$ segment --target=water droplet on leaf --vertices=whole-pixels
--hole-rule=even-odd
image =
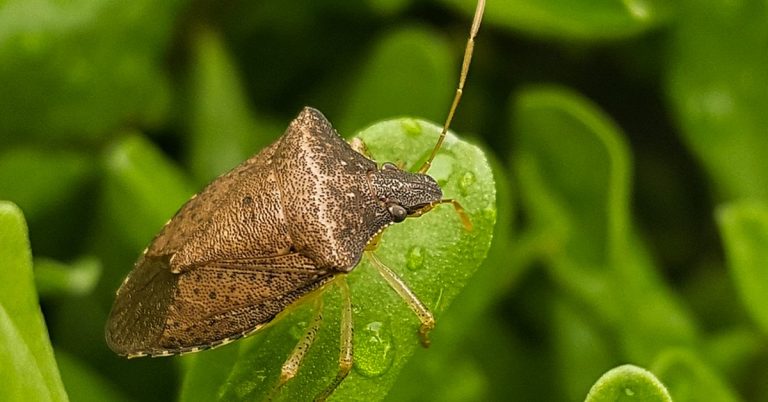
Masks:
[[[420,246],[414,246],[409,249],[406,256],[406,266],[409,270],[414,271],[421,270],[424,266],[424,262],[426,254],[426,250]]]
[[[405,118],[401,120],[401,127],[407,134],[415,136],[421,134],[422,128],[418,121],[414,119]]]
[[[356,345],[354,366],[359,373],[367,377],[376,377],[385,373],[391,366],[393,362],[393,348],[392,337],[386,325],[380,322],[372,322],[367,324],[360,334],[358,339],[360,340]]]
[[[476,177],[473,172],[468,171],[463,174],[458,183],[459,190],[462,195],[466,196],[471,193],[471,189],[472,185],[476,182]]]
[[[308,323],[304,321],[299,321],[290,327],[289,332],[289,334],[296,340],[298,340],[305,334]]]

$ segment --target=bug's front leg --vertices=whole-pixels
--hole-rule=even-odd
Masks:
[[[368,252],[367,254],[380,274],[390,286],[404,300],[417,316],[421,322],[419,333],[421,345],[428,348],[431,342],[428,336],[429,332],[434,329],[435,323],[434,316],[428,308],[397,274],[384,264],[375,256],[373,252]]]

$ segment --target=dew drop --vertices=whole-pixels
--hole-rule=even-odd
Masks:
[[[361,340],[356,344],[354,368],[361,374],[367,377],[377,377],[382,375],[387,372],[392,365],[394,358],[392,338],[387,328],[387,326],[380,322],[371,322],[365,326],[358,339]]]
[[[307,326],[307,322],[303,321],[300,321],[290,327],[289,332],[289,333],[293,338],[294,339],[298,341],[305,334]]]
[[[624,391],[627,396],[633,396],[635,395],[634,391],[630,388],[625,388]]]
[[[404,131],[408,134],[414,136],[418,135],[422,133],[422,128],[418,121],[414,119],[407,118],[401,120],[401,126]]]
[[[256,370],[254,373],[254,377],[260,381],[258,382],[262,382],[262,383],[268,378],[266,374],[265,370]]]
[[[482,216],[483,214],[484,219],[490,222],[495,222],[497,213],[496,209],[489,208],[482,211]]]
[[[419,246],[412,246],[408,251],[406,257],[406,266],[409,270],[414,271],[420,270],[424,267],[424,263],[426,251],[423,247]]]
[[[476,181],[476,177],[473,172],[467,171],[462,176],[458,182],[459,191],[463,196],[467,196],[470,191],[469,191],[472,186]]]

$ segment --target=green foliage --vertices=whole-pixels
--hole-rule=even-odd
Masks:
[[[737,203],[727,204],[719,209],[717,217],[723,236],[724,245],[732,273],[744,305],[754,321],[758,324],[764,333],[768,333],[768,310],[760,307],[767,305],[768,301],[768,247],[768,205],[760,202],[741,201]]]
[[[768,135],[768,5],[763,1],[665,1],[489,0],[464,95],[450,136],[431,173],[468,210],[475,230],[467,233],[449,205],[387,229],[376,255],[400,274],[438,317],[430,349],[418,347],[417,318],[364,261],[349,277],[354,305],[356,364],[333,398],[340,400],[422,401],[635,399],[689,401],[765,400],[768,396]],[[113,0],[6,0],[0,5],[0,201],[0,232],[0,400],[252,400],[269,393],[281,366],[312,315],[312,302],[300,304],[257,335],[222,348],[180,358],[123,360],[107,349],[102,332],[116,289],[142,250],[182,203],[209,181],[273,141],[305,104],[321,109],[345,137],[362,136],[376,160],[418,166],[434,143],[438,127],[448,110],[475,2],[471,0],[341,2],[334,0],[121,2]],[[313,396],[335,376],[338,355],[340,293],[332,284],[323,295],[325,313],[321,332],[296,379],[284,387],[277,399],[300,400]]]
[[[691,318],[660,279],[643,243],[629,225],[629,206],[630,164],[627,146],[614,125],[587,101],[572,93],[553,88],[536,88],[521,93],[513,111],[520,142],[512,159],[516,161],[523,207],[531,215],[531,229],[547,233],[551,242],[544,258],[553,278],[567,290],[565,297],[576,296],[591,311],[596,325],[602,320],[612,327],[621,346],[631,358],[643,361],[671,344],[694,342],[696,335]]]
[[[127,401],[128,399],[115,389],[113,383],[96,372],[86,364],[71,356],[66,352],[57,349],[56,354],[56,359],[62,374],[62,378],[66,386],[67,392],[71,400],[75,401],[88,402],[111,401],[118,402]]]
[[[583,2],[578,0],[542,0],[536,1],[508,0],[503,2],[488,1],[487,10],[487,20],[493,24],[534,35],[572,41],[585,41],[589,42],[611,40],[636,35],[664,23],[670,12],[669,5],[662,1],[654,0],[604,1]],[[473,3],[461,0],[441,0],[445,3],[461,8],[469,13],[473,10]]]
[[[26,226],[22,213],[14,204],[0,201],[0,274],[0,377],[4,379],[4,386],[0,388],[0,398],[4,401],[68,401],[56,364],[48,335],[38,303],[33,279],[31,255]]]
[[[361,68],[344,99],[344,108],[339,129],[343,132],[350,132],[378,120],[393,116],[412,115],[414,110],[419,109],[422,116],[437,121],[444,117],[446,105],[450,100],[454,83],[452,60],[452,53],[444,38],[433,32],[420,28],[404,28],[385,34],[366,57],[366,62]],[[414,83],[413,76],[423,77]],[[386,80],[375,79],[386,75]]]
[[[0,100],[0,109],[8,112],[0,114],[0,129],[20,135],[57,139],[87,139],[97,137],[120,126],[127,115],[146,123],[159,121],[168,108],[169,86],[165,72],[160,68],[163,56],[172,35],[174,22],[181,11],[184,1],[170,1],[157,4],[151,1],[132,2],[79,0],[62,4],[44,0],[35,1],[11,0],[0,5],[0,53],[0,73],[4,86],[4,95]]]
[[[689,351],[683,350],[671,349],[660,355],[653,366],[653,370],[668,388],[675,401],[684,402],[706,400],[721,401],[725,402],[738,401],[739,399],[717,374],[701,359]]]
[[[671,402],[672,399],[663,384],[650,372],[636,366],[630,365],[623,365],[610,370],[603,375],[595,384],[591,389],[585,401],[588,402],[612,402],[627,401],[650,402]]]
[[[82,296],[91,293],[98,282],[101,271],[100,263],[98,259],[91,257],[84,257],[70,264],[66,264],[47,258],[40,258],[34,261],[35,281],[35,285],[41,297],[51,296],[70,295]]]
[[[753,50],[765,46],[768,39],[768,27],[765,22],[766,6],[765,2],[751,1],[736,5],[714,1],[685,1],[682,9],[687,18],[680,18],[680,25],[671,39],[670,62],[667,91],[676,114],[675,119],[682,129],[683,139],[705,168],[719,197],[727,198],[748,197],[768,198],[768,161],[765,157],[768,141],[765,129],[768,125],[768,116],[763,112],[768,100],[768,90],[764,84],[768,81],[768,53]]]
[[[194,41],[194,57],[189,82],[189,120],[187,124],[190,134],[187,158],[192,171],[201,184],[206,184],[222,173],[231,169],[250,156],[253,149],[261,149],[277,137],[283,128],[281,124],[268,121],[263,117],[255,116],[250,110],[234,61],[229,55],[219,34],[207,29],[200,29]]]

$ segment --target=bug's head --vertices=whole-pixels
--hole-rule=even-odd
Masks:
[[[448,203],[452,204],[466,229],[472,231],[472,225],[466,212],[456,200],[442,198],[442,191],[434,179],[426,174],[431,166],[445,139],[456,109],[460,101],[474,48],[474,41],[480,25],[485,5],[485,0],[478,0],[473,21],[466,47],[458,84],[455,95],[442,130],[438,139],[428,158],[416,173],[402,170],[392,163],[384,163],[379,170],[370,172],[369,177],[372,192],[387,209],[393,222],[400,222],[409,217],[417,217],[429,211],[439,204]]]
[[[389,162],[383,164],[380,169],[369,173],[369,181],[372,191],[377,198],[386,208],[392,221],[396,223],[401,222],[408,217],[418,217],[440,204],[448,203],[453,206],[464,226],[468,231],[472,231],[472,224],[467,214],[461,205],[454,199],[444,199],[442,191],[438,184],[432,177],[420,172],[415,173],[403,170]]]
[[[391,163],[384,163],[379,170],[372,172],[369,177],[372,190],[378,199],[386,207],[394,222],[400,222],[409,216],[419,216],[441,201],[443,194],[439,186],[433,178],[425,174],[409,172],[401,169]]]

